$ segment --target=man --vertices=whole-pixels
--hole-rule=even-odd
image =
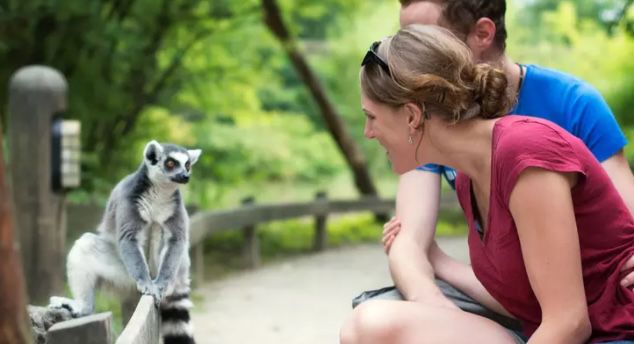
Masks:
[[[439,25],[447,28],[468,45],[476,61],[495,64],[504,71],[509,81],[508,94],[518,103],[511,113],[536,116],[553,121],[584,141],[602,165],[630,210],[634,214],[634,177],[623,154],[626,141],[609,108],[599,93],[588,84],[562,73],[537,66],[515,64],[505,53],[506,30],[504,20],[506,5],[504,0],[401,0],[400,25],[416,24]],[[509,327],[517,326],[512,320],[500,315],[504,310],[492,312],[481,304],[490,304],[485,300],[474,300],[468,296],[472,291],[457,289],[440,281],[434,281],[434,272],[431,262],[434,257],[443,256],[433,240],[439,206],[441,174],[452,184],[456,172],[442,166],[423,166],[404,174],[400,177],[396,207],[397,218],[387,223],[384,232],[384,244],[388,253],[391,275],[398,290],[388,288],[364,293],[354,301],[355,305],[369,298],[402,298],[411,302],[421,302],[453,308],[457,306],[464,310],[489,317]],[[634,288],[634,271],[622,279],[622,285]],[[624,268],[626,272],[634,267],[634,256]],[[457,268],[470,269],[466,266],[456,264]]]

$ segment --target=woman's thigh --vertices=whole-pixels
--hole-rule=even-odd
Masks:
[[[366,343],[482,343],[516,344],[516,340],[510,332],[500,325],[486,318],[456,309],[431,306],[418,302],[383,300],[374,300],[363,303],[356,308],[342,330],[341,339],[343,344]]]

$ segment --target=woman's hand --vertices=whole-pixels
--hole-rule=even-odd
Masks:
[[[396,217],[392,217],[388,222],[384,224],[383,228],[383,232],[382,243],[383,244],[385,253],[389,254],[390,249],[394,240],[401,229],[401,223]]]
[[[621,281],[621,285],[624,287],[632,289],[633,292],[634,290],[634,256],[633,254],[623,266],[621,270],[625,275]]]

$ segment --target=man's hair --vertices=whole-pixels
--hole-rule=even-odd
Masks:
[[[478,19],[485,17],[490,19],[496,24],[496,31],[494,41],[496,45],[500,50],[505,51],[507,34],[505,23],[506,0],[399,0],[403,8],[415,2],[427,1],[436,3],[440,5],[442,9],[442,18],[441,23],[451,29],[459,37],[463,39],[468,35]]]

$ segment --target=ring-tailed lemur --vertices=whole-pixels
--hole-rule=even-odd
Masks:
[[[98,234],[86,233],[75,242],[68,255],[67,264],[68,283],[74,299],[52,297],[50,306],[68,308],[75,317],[93,313],[95,292],[98,287],[104,284],[122,291],[136,289],[143,294],[152,295],[160,308],[164,343],[194,343],[188,311],[192,305],[189,299],[190,286],[189,271],[190,265],[189,252],[189,220],[178,186],[188,182],[192,166],[199,158],[201,150],[188,150],[172,144],[161,144],[152,140],[145,146],[143,162],[137,171],[121,180],[113,190],[108,201],[102,221],[98,228]]]

